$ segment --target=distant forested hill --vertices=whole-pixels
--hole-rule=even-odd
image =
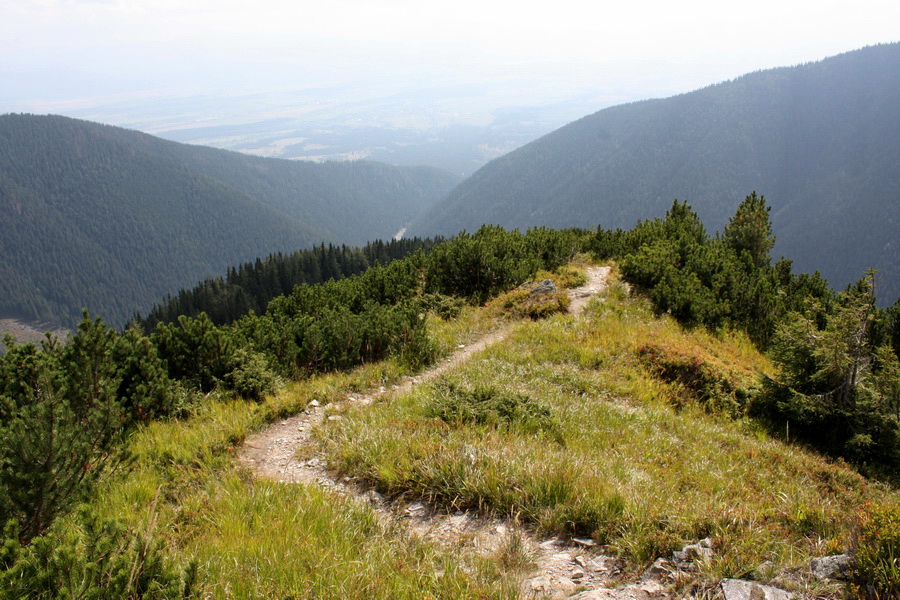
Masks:
[[[487,223],[520,228],[536,225],[560,227],[602,224],[606,228],[632,228],[638,219],[662,216],[675,198],[689,202],[711,230],[720,230],[742,199],[755,189],[770,202],[777,241],[774,253],[794,259],[797,270],[820,270],[837,289],[859,278],[869,265],[881,270],[879,298],[892,302],[900,293],[900,43],[870,47],[806,65],[759,72],[684,95],[609,108],[575,122],[486,165],[418,219],[409,230],[416,235],[451,234]]]
[[[275,252],[296,250],[322,242],[360,244],[372,239],[387,239],[459,181],[454,175],[432,168],[401,168],[370,162],[316,164],[252,157],[231,152],[170,142],[134,131],[56,116],[2,115],[0,125],[0,316],[69,324],[79,319],[83,306],[117,325],[166,296],[210,276],[223,274],[228,267]]]

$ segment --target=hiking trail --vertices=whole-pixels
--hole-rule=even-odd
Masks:
[[[486,554],[497,552],[503,545],[519,542],[524,545],[522,550],[531,560],[533,569],[520,584],[521,598],[571,598],[581,600],[667,600],[671,598],[664,590],[663,581],[670,571],[658,561],[638,581],[622,584],[624,564],[620,559],[605,555],[588,539],[541,538],[521,524],[509,519],[492,518],[470,511],[453,511],[421,502],[393,501],[384,498],[374,490],[328,469],[326,460],[312,440],[312,430],[328,418],[326,407],[313,400],[304,412],[276,423],[264,430],[247,437],[236,458],[257,477],[281,482],[319,485],[373,506],[383,522],[404,524],[409,535],[423,538],[457,550]],[[504,339],[513,327],[508,326],[484,336],[474,343],[464,346],[436,365],[389,388],[382,387],[369,392],[348,397],[346,403],[364,406],[386,397],[405,394],[415,386],[434,379],[465,362],[477,353]],[[580,314],[590,299],[606,288],[610,267],[588,267],[588,282],[568,291],[570,298],[569,312],[576,316]],[[310,449],[301,457],[297,450],[302,448]]]

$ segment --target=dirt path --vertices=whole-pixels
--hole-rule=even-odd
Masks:
[[[253,471],[256,476],[277,481],[315,483],[337,487],[341,483],[325,468],[324,461],[317,455],[303,461],[297,458],[297,449],[311,443],[311,430],[325,418],[325,408],[314,401],[306,411],[275,424],[263,431],[248,437],[238,455],[238,460]],[[349,398],[350,402],[357,404],[368,404],[388,394],[403,394],[411,390],[413,386],[438,377],[468,360],[475,354],[504,339],[509,332],[507,328],[490,333],[474,343],[459,349],[448,358],[426,371],[414,377],[408,377],[401,383],[388,389],[384,388]],[[582,312],[590,296],[595,295],[605,287],[610,267],[591,267],[587,269],[588,282],[583,286],[570,290],[570,312],[577,315]]]
[[[238,460],[253,471],[256,476],[277,481],[290,482],[316,483],[331,487],[348,487],[328,470],[323,459],[317,455],[304,460],[297,457],[297,449],[311,444],[311,430],[326,418],[326,409],[314,400],[304,412],[274,424],[265,430],[248,437],[238,455]],[[403,382],[390,388],[383,387],[368,394],[360,394],[348,398],[348,402],[359,405],[369,404],[388,394],[403,394],[411,390],[413,386],[432,379],[468,360],[471,356],[504,338],[509,330],[500,330],[483,337],[475,343],[460,349],[448,358],[432,368],[416,376],[405,378]]]
[[[303,413],[275,424],[260,433],[248,437],[238,454],[238,460],[258,477],[284,482],[317,484],[373,504],[379,514],[386,520],[405,522],[410,535],[422,537],[455,549],[485,554],[495,553],[518,542],[522,544],[522,554],[530,558],[535,570],[521,584],[522,598],[578,598],[582,600],[663,600],[669,598],[663,591],[659,569],[644,576],[640,581],[612,588],[620,577],[623,566],[618,559],[601,554],[590,540],[540,539],[519,524],[506,520],[491,519],[469,512],[448,512],[422,503],[402,504],[387,501],[374,491],[360,487],[348,478],[340,478],[327,469],[325,460],[313,445],[310,431],[328,417],[326,409],[315,401]],[[463,348],[432,368],[395,386],[348,398],[348,402],[363,406],[388,395],[407,393],[414,386],[435,378],[465,362],[477,353],[505,338],[511,328],[506,328],[490,334]],[[583,311],[589,299],[605,288],[610,267],[589,267],[587,284],[570,291],[570,312],[577,315]],[[305,446],[310,452],[297,452]]]

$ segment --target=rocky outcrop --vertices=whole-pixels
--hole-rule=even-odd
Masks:
[[[540,282],[528,282],[520,286],[529,290],[529,296],[535,296],[545,294],[549,294],[557,291],[557,288],[551,279],[546,279]]]

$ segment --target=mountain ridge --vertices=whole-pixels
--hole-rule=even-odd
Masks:
[[[689,202],[709,228],[720,229],[742,198],[755,189],[771,202],[777,243],[775,251],[794,260],[797,268],[806,271],[819,270],[838,288],[858,279],[869,265],[881,269],[885,292],[891,299],[900,293],[900,267],[894,235],[900,224],[900,178],[895,174],[900,155],[900,43],[874,46],[799,66],[759,71],[682,95],[614,106],[586,116],[488,164],[415,220],[409,230],[412,235],[448,234],[461,229],[473,230],[484,222],[519,228],[535,226],[565,227],[594,222],[606,228],[630,228],[639,220],[662,215],[674,198]]]

